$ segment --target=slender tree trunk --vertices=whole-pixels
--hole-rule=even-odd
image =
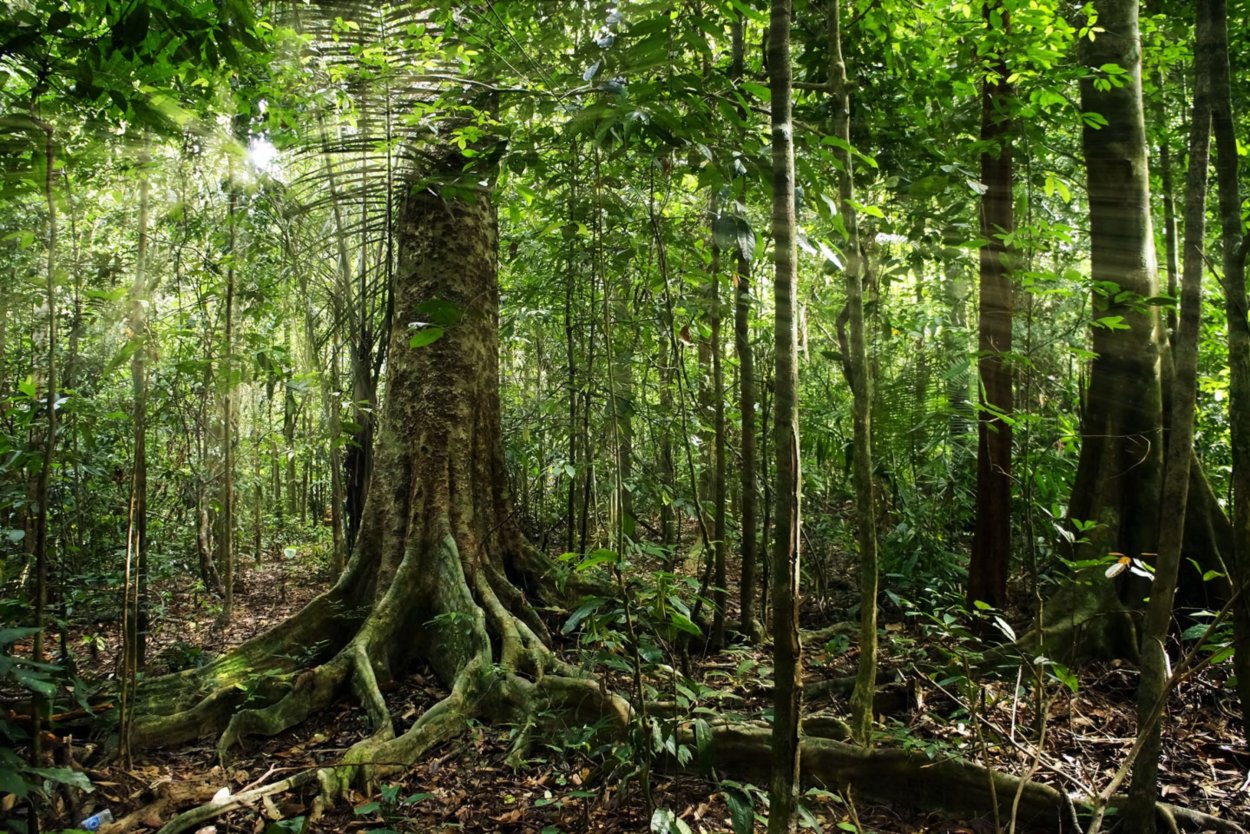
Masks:
[[[323,395],[327,399],[328,421],[328,441],[327,445],[330,473],[332,552],[331,556],[332,574],[336,577],[341,576],[346,564],[349,548],[345,527],[344,511],[346,504],[345,469],[341,462],[342,458],[341,447],[342,438],[341,395],[338,386],[341,345],[335,335],[330,367],[326,375],[327,381],[323,386]]]
[[[975,528],[969,567],[967,596],[970,609],[978,600],[1000,609],[1007,603],[1007,583],[1011,554],[1012,372],[1007,358],[1012,348],[1013,288],[1010,274],[1012,251],[1003,238],[1014,231],[1011,98],[1013,94],[1002,46],[997,47],[990,76],[983,80],[981,126],[981,179],[985,189],[981,203],[981,234],[985,241],[980,252],[979,369],[981,384],[981,407],[978,419],[978,450]],[[1000,4],[982,7],[987,26],[993,29],[993,19],[1001,20],[1002,31],[987,33],[988,38],[1005,39],[1009,32],[1008,11]]]
[[[735,343],[739,359],[741,424],[740,433],[741,452],[740,521],[740,549],[741,553],[740,606],[743,633],[752,641],[759,638],[759,624],[757,618],[758,578],[757,521],[757,472],[755,411],[756,403],[754,362],[750,336],[750,321],[752,305],[750,282],[750,265],[740,253],[736,263],[737,284],[735,322]]]
[[[868,357],[863,298],[867,261],[860,239],[855,206],[853,164],[850,148],[850,87],[841,45],[840,1],[830,0],[826,9],[830,55],[829,90],[833,105],[833,135],[842,142],[834,151],[840,163],[838,173],[839,208],[846,236],[846,315],[851,326],[844,365],[852,392],[854,429],[853,475],[858,520],[857,541],[860,552],[861,621],[860,626],[860,649],[855,687],[852,696],[852,733],[857,741],[866,745],[870,743],[877,664],[877,605],[879,577],[871,427],[871,412],[873,397],[873,370]]]
[[[720,248],[713,244],[710,302],[711,308],[711,351],[713,430],[713,452],[714,464],[711,495],[713,528],[714,565],[713,578],[713,623],[710,637],[712,647],[724,646],[726,614],[728,594],[727,557],[727,522],[726,513],[727,495],[725,395],[722,330],[723,312],[721,306],[719,271]]]
[[[565,338],[568,408],[567,431],[567,463],[568,485],[565,511],[566,535],[565,552],[573,552],[575,548],[576,534],[578,471],[578,411],[579,393],[577,385],[576,342],[576,329],[573,317],[573,306],[576,282],[576,237],[568,234],[563,319]],[[574,165],[570,165],[568,207],[570,224],[575,223],[576,178],[574,173],[576,161],[576,151],[574,151]]]
[[[1167,282],[1167,293],[1171,297],[1176,299],[1179,287],[1179,271],[1176,218],[1172,164],[1169,140],[1165,137],[1159,144],[1159,168],[1161,172]],[[1177,315],[1174,307],[1169,307],[1167,314],[1167,326],[1169,333],[1175,334],[1178,323]],[[1160,77],[1159,81],[1161,88],[1164,80]]]
[[[741,555],[740,598],[741,631],[753,642],[759,638],[759,624],[756,618],[757,578],[757,510],[755,414],[756,400],[754,361],[751,343],[750,323],[752,311],[750,263],[748,254],[739,246],[735,261],[735,347],[739,362],[740,451],[741,455],[740,486],[740,551]],[[732,27],[732,56],[731,79],[736,83],[741,81],[744,71],[745,35],[745,17],[739,14],[734,17]],[[745,201],[745,184],[739,192],[739,201]]]
[[[775,266],[776,421],[775,425],[777,528],[773,557],[775,583],[773,628],[775,689],[769,833],[795,832],[799,779],[799,725],[802,693],[801,646],[799,635],[799,568],[801,475],[797,394],[798,339],[796,309],[797,285],[797,256],[794,153],[791,102],[790,30],[792,13],[790,0],[772,0],[768,45],[771,108],[773,205],[772,224]]]
[[[233,323],[237,250],[237,208],[238,192],[232,176],[228,186],[228,230],[229,238],[227,258],[223,342],[222,448],[223,470],[221,489],[220,569],[223,583],[223,596],[222,621],[228,623],[233,615],[235,575],[234,532],[234,412],[235,368]]]
[[[659,467],[662,490],[660,509],[661,543],[668,551],[676,546],[678,522],[673,503],[677,488],[677,480],[670,427],[674,417],[673,387],[675,383],[675,360],[671,346],[665,341],[658,347],[657,356],[659,383],[659,402],[660,418],[665,422],[661,428],[658,444]],[[671,322],[667,326],[671,329]]]
[[[54,193],[56,158],[53,125],[35,117],[35,122],[44,132],[44,171],[43,194],[47,210],[46,228],[45,299],[47,317],[46,390],[46,417],[43,455],[35,487],[34,497],[37,504],[34,528],[34,629],[32,654],[35,664],[45,663],[44,651],[48,572],[53,550],[49,529],[52,475],[57,444],[57,401],[58,397],[56,368],[57,318],[56,296],[57,214]],[[50,705],[45,696],[35,693],[32,705],[31,762],[36,767],[43,766],[42,725]]]
[[[149,174],[147,170],[150,160],[145,137],[143,152],[140,157],[141,175],[139,190],[139,224],[134,285],[132,293],[130,322],[131,338],[137,342],[131,361],[133,396],[133,526],[133,534],[137,584],[131,634],[134,648],[134,672],[145,666],[148,623],[147,588],[148,582],[147,499],[147,471],[146,450],[148,390],[146,360],[150,347],[147,320],[148,288],[147,265],[149,206]]]
[[[285,466],[285,497],[287,517],[294,521],[298,515],[298,491],[297,458],[295,451],[295,435],[298,405],[294,391],[290,385],[285,388],[283,404],[283,430]]]
[[[122,711],[119,721],[119,746],[124,761],[130,766],[130,734],[133,718],[133,696],[137,676],[145,661],[147,621],[147,467],[146,463],[147,395],[146,355],[149,348],[146,309],[148,295],[146,269],[148,240],[149,190],[149,157],[146,136],[140,158],[139,212],[135,274],[131,293],[129,323],[132,339],[135,343],[131,359],[133,402],[133,455],[129,506],[124,590],[123,629]]]
[[[1230,570],[1235,591],[1241,595],[1233,611],[1234,636],[1237,648],[1233,658],[1243,719],[1243,732],[1250,732],[1250,324],[1246,288],[1245,266],[1250,243],[1242,222],[1239,161],[1231,96],[1226,0],[1205,0],[1212,25],[1211,62],[1212,121],[1216,150],[1216,172],[1221,233],[1230,374],[1229,418],[1232,438],[1233,466],[1233,543]]]
[[[1185,238],[1179,326],[1174,339],[1170,428],[1167,441],[1166,467],[1160,509],[1159,550],[1147,612],[1140,639],[1140,675],[1137,694],[1138,734],[1144,737],[1133,771],[1125,825],[1129,830],[1148,831],[1154,827],[1161,734],[1161,707],[1166,695],[1170,666],[1166,650],[1183,540],[1194,429],[1198,344],[1202,302],[1201,295],[1206,219],[1206,194],[1211,126],[1210,65],[1213,59],[1211,0],[1199,0],[1195,57],[1196,84],[1189,142],[1189,166],[1185,188]]]
[[[263,459],[262,448],[264,440],[265,427],[259,403],[253,403],[252,416],[253,454],[254,452],[252,493],[253,535],[253,561],[259,565],[263,559],[263,515],[264,493]],[[268,398],[271,403],[272,388]]]

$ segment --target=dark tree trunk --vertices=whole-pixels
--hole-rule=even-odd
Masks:
[[[750,337],[751,295],[749,262],[739,253],[736,263],[735,345],[739,360],[741,429],[740,546],[741,555],[740,608],[742,632],[754,641],[760,636],[756,612],[758,594],[757,565],[757,509],[755,415],[756,400],[754,362]]]
[[[722,328],[723,312],[721,303],[719,269],[720,253],[719,247],[713,245],[711,284],[711,343],[713,426],[713,452],[714,464],[711,490],[713,531],[713,623],[710,636],[712,647],[724,646],[728,590],[727,561],[727,456]]]
[[[1013,409],[1012,372],[1007,358],[1012,348],[1013,285],[1010,273],[1012,252],[1003,238],[1014,231],[1011,96],[1008,68],[998,47],[991,75],[982,84],[981,142],[986,143],[981,155],[981,180],[985,188],[981,204],[981,235],[985,241],[980,252],[980,284],[978,362],[981,384],[981,408],[978,419],[978,448],[975,528],[969,567],[967,596],[970,609],[977,600],[1001,608],[1007,602],[1007,582],[1010,563],[1012,431],[1010,421]],[[988,38],[1005,39],[1008,32],[1008,13],[999,6],[1002,31],[988,33]],[[992,7],[986,5],[983,12],[989,27]]]
[[[756,383],[750,328],[752,309],[750,262],[753,253],[747,253],[739,246],[735,261],[735,317],[734,326],[735,348],[739,363],[740,450],[741,456],[740,483],[740,544],[741,562],[740,585],[740,608],[741,630],[752,642],[760,637],[756,607],[758,578],[757,519],[757,455],[755,431]],[[732,26],[732,55],[731,80],[739,84],[744,72],[745,44],[745,17],[741,14],[734,16]],[[745,184],[739,191],[739,200],[745,204]]]
[[[131,540],[136,572],[133,605],[129,606],[130,628],[127,638],[131,643],[131,671],[142,669],[145,663],[148,625],[147,589],[149,580],[147,526],[147,469],[146,448],[148,396],[146,357],[151,347],[148,343],[147,312],[148,291],[146,269],[148,242],[149,178],[146,166],[150,164],[146,144],[139,161],[142,167],[139,194],[139,222],[135,272],[131,301],[130,320],[131,338],[138,343],[131,357],[133,401],[133,455],[131,513]]]

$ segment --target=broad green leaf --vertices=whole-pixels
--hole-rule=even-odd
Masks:
[[[754,829],[755,814],[749,798],[735,790],[723,790],[722,792],[731,815],[731,822],[734,834],[751,834]]]
[[[38,775],[49,781],[74,787],[85,792],[91,792],[95,789],[87,776],[82,772],[63,767],[50,767],[46,768],[29,768],[28,772]]]
[[[444,335],[445,331],[442,327],[432,326],[420,329],[410,337],[409,344],[411,348],[420,348],[428,346],[439,340]]]

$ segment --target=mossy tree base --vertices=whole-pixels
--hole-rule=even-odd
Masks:
[[[411,764],[427,750],[462,731],[476,716],[527,723],[541,709],[628,721],[629,707],[551,653],[545,627],[517,585],[539,583],[540,566],[518,531],[507,493],[500,434],[495,216],[486,193],[460,190],[451,200],[430,187],[413,190],[399,224],[400,265],[394,283],[394,324],[389,352],[388,383],[368,502],[352,559],[339,582],[292,619],[201,669],[150,681],[143,686],[133,742],[137,746],[170,745],[217,732],[221,757],[253,735],[276,736],[349,693],[367,714],[372,733],[349,749],[341,766],[317,774],[327,797],[337,795],[354,779],[371,779]],[[405,732],[397,734],[382,695],[383,686],[405,673],[418,659],[427,662],[451,692]],[[448,159],[449,170],[458,171],[464,159]]]

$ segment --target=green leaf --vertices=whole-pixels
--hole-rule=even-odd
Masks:
[[[1204,636],[1210,628],[1210,624],[1199,623],[1190,626],[1183,631],[1182,635],[1182,639],[1187,640],[1196,640]]]
[[[670,616],[670,621],[673,626],[679,630],[695,636],[701,636],[702,632],[698,625],[685,615],[677,612],[672,612]]]
[[[6,628],[0,629],[0,646],[5,646],[15,642],[26,637],[32,636],[41,630],[35,627],[22,627],[20,628]]]
[[[745,219],[735,214],[721,214],[712,222],[711,228],[712,241],[722,249],[733,251],[741,256],[749,264],[755,257],[755,231]]]
[[[741,84],[742,89],[754,96],[762,102],[767,103],[771,101],[771,91],[769,87],[755,82],[747,81],[743,81]]]
[[[281,820],[273,823],[266,828],[265,834],[302,834],[306,821],[306,817],[302,816],[298,816],[290,819]]]
[[[805,803],[800,802],[797,808],[798,814],[803,827],[812,829],[819,833],[823,831],[823,828],[819,821],[807,807]]]
[[[601,548],[595,550],[590,553],[575,567],[575,571],[579,572],[583,572],[601,564],[610,563],[615,564],[618,560],[618,556],[614,551]]]
[[[561,629],[565,635],[572,633],[581,622],[601,607],[605,601],[602,598],[592,597],[585,602],[574,611]]]
[[[426,318],[429,322],[444,328],[454,326],[463,318],[463,312],[458,306],[451,302],[438,299],[432,299],[417,305],[414,309],[416,313]]]
[[[1224,647],[1212,654],[1209,658],[1209,662],[1213,665],[1218,664],[1232,657],[1234,653],[1234,647],[1230,645]]]
[[[412,348],[420,348],[428,346],[439,340],[444,335],[445,331],[442,327],[434,326],[430,326],[419,330],[410,337],[409,346]]]
[[[671,809],[663,808],[657,808],[653,814],[650,823],[651,834],[694,834],[687,823],[675,814]]]
[[[1017,638],[1013,628],[1000,616],[995,616],[994,621],[999,630],[1006,636],[1009,641],[1015,642]]]
[[[50,767],[48,768],[29,768],[28,772],[38,775],[49,781],[56,783],[74,787],[85,792],[92,792],[94,788],[89,779],[84,773],[63,767]]]
[[[16,771],[7,767],[0,766],[0,793],[11,794],[20,798],[24,798],[28,796],[33,785]]]
[[[731,815],[731,822],[734,834],[751,834],[754,829],[755,813],[749,798],[734,790],[724,790],[722,792]]]
[[[1124,316],[1114,315],[1116,316],[1106,316],[1095,319],[1092,323],[1093,326],[1115,331],[1118,330],[1129,330],[1130,326],[1124,322]]]

